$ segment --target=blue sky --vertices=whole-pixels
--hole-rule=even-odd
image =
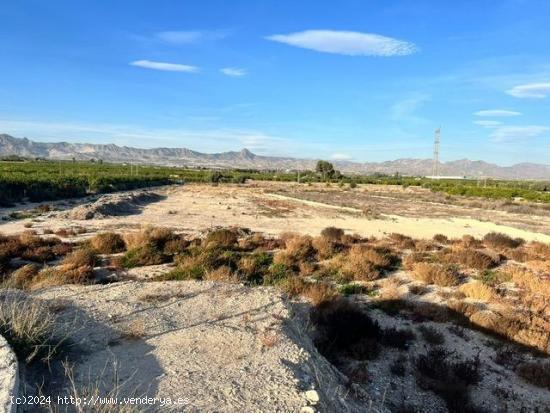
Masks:
[[[225,1],[122,1],[17,0],[4,2],[0,8],[0,132],[43,141],[97,142],[144,147],[184,147],[207,152],[248,149],[261,154],[367,161],[430,157],[434,128],[442,127],[441,160],[481,159],[507,165],[523,161],[550,163],[550,3],[546,0],[421,0],[293,1],[289,0]]]

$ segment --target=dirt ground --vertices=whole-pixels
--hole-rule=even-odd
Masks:
[[[374,185],[361,185],[355,189],[344,189],[334,186],[265,182],[252,182],[245,185],[192,185],[172,186],[156,190],[164,199],[146,205],[136,214],[82,220],[72,219],[65,211],[75,206],[59,203],[53,204],[64,210],[60,212],[49,212],[36,217],[0,223],[0,232],[7,234],[20,232],[30,227],[35,230],[68,228],[72,226],[84,226],[92,231],[107,230],[132,230],[148,225],[171,227],[179,231],[195,233],[210,227],[223,226],[238,226],[273,235],[289,231],[316,235],[326,226],[335,226],[362,236],[381,236],[396,232],[416,238],[430,238],[436,234],[443,234],[449,237],[460,237],[465,234],[481,237],[492,230],[528,240],[550,242],[550,213],[534,216],[527,213],[510,212],[498,207],[498,203],[492,203],[493,210],[479,208],[475,202],[473,206],[443,203],[441,196],[419,188],[403,188]],[[32,206],[27,205],[16,210],[28,209]],[[15,211],[11,209],[4,214]]]
[[[121,282],[108,285],[84,286],[64,286],[41,291],[32,295],[56,306],[66,323],[78,326],[72,337],[75,346],[72,350],[75,369],[74,374],[79,387],[85,388],[99,381],[111,387],[116,379],[117,397],[157,397],[157,403],[139,406],[137,411],[219,412],[254,411],[269,412],[356,411],[357,407],[344,389],[342,377],[316,350],[307,335],[305,321],[292,312],[287,301],[271,288],[250,288],[239,285],[208,282],[161,282],[157,283]],[[310,400],[313,391],[320,400]],[[177,404],[163,405],[168,399]]]
[[[370,312],[382,326],[410,329],[416,337],[407,350],[384,349],[379,358],[345,366],[340,371],[321,356],[312,343],[307,307],[301,299],[288,300],[278,289],[201,281],[150,282],[152,278],[173,269],[173,263],[131,268],[115,283],[103,285],[67,285],[42,289],[30,293],[33,297],[45,300],[56,309],[62,319],[78,327],[73,334],[74,345],[70,355],[77,384],[84,387],[99,378],[103,384],[120,380],[116,387],[122,396],[185,399],[184,405],[143,408],[137,411],[217,411],[221,412],[248,411],[283,412],[389,412],[401,405],[414,406],[424,412],[446,412],[442,399],[418,387],[414,370],[414,360],[433,346],[422,335],[421,326],[430,326],[439,332],[449,354],[482,361],[482,380],[472,388],[472,400],[487,411],[533,411],[549,404],[548,392],[521,379],[509,368],[496,361],[507,345],[478,331],[458,327],[450,322],[421,321],[415,314],[395,317],[376,309]],[[185,185],[157,188],[150,191],[159,195],[126,211],[121,204],[111,212],[107,206],[122,194],[98,196],[78,201],[51,203],[52,210],[25,219],[0,221],[0,234],[16,234],[32,228],[40,235],[83,226],[86,230],[60,237],[76,242],[103,230],[124,233],[148,226],[161,226],[192,235],[199,234],[212,227],[245,227],[257,232],[275,235],[288,231],[316,235],[330,225],[367,237],[399,233],[416,238],[431,238],[437,233],[456,239],[467,234],[480,238],[493,230],[530,241],[550,242],[550,217],[541,208],[530,205],[520,208],[492,201],[480,206],[479,200],[453,199],[421,189],[367,185],[352,189],[333,186],[266,182],[251,182],[245,185]],[[405,272],[398,271],[377,282],[378,301],[402,298],[436,307],[453,298],[453,288],[431,286],[421,298],[411,291],[416,283]],[[28,204],[0,211],[0,216],[32,209],[37,206]],[[55,394],[63,384],[53,380],[42,390]],[[366,294],[355,298],[359,305],[372,305],[374,298]],[[539,361],[526,353],[521,361]],[[101,214],[95,215],[93,205],[102,205]],[[397,362],[403,373],[391,372]],[[86,214],[72,214],[85,208]],[[105,267],[95,271],[112,271]],[[406,354],[406,361],[398,361]]]

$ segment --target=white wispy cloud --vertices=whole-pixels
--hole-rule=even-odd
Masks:
[[[506,91],[510,95],[520,98],[544,98],[550,95],[550,83],[530,83],[516,86]]]
[[[235,77],[241,77],[246,75],[247,73],[246,69],[231,67],[228,67],[220,69],[220,72],[228,76]]]
[[[352,156],[348,154],[344,153],[334,153],[331,155],[331,159],[336,160],[351,160],[352,158]]]
[[[481,120],[477,121],[474,121],[474,124],[484,127],[489,128],[494,128],[500,126],[502,123],[498,121],[490,120]]]
[[[429,122],[428,120],[418,115],[417,112],[432,98],[428,95],[424,94],[419,94],[414,96],[408,97],[394,103],[390,109],[390,115],[393,120],[397,122],[407,122],[413,124],[425,124]]]
[[[474,113],[474,115],[478,116],[487,117],[508,117],[519,116],[523,114],[520,112],[509,110],[497,109],[493,109],[491,110],[481,110]]]
[[[212,41],[222,39],[228,36],[228,31],[216,30],[214,31],[163,31],[155,34],[155,38],[162,41],[167,43],[178,44],[189,44],[198,43],[204,41]]]
[[[199,68],[195,66],[173,63],[161,62],[146,60],[137,60],[129,63],[130,65],[139,67],[144,68],[163,71],[184,72],[191,73],[195,73],[199,71]]]
[[[550,133],[550,127],[541,126],[533,125],[528,126],[504,126],[496,128],[491,134],[490,137],[493,142],[513,142],[529,140],[540,136],[546,133]]]
[[[308,30],[287,34],[278,34],[267,36],[266,39],[279,42],[298,47],[314,50],[321,52],[349,55],[378,56],[399,56],[412,54],[418,50],[415,44],[405,41],[377,34],[348,31],[322,30]]]

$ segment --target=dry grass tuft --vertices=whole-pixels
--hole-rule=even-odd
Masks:
[[[206,271],[204,277],[205,280],[222,282],[235,283],[240,282],[239,277],[233,272],[229,266],[221,266],[221,267],[214,269]]]
[[[121,252],[125,250],[125,244],[123,238],[119,234],[110,232],[106,232],[97,234],[90,239],[90,245],[92,249],[101,254],[110,254],[117,253]]]
[[[397,233],[392,233],[389,235],[389,239],[393,241],[400,249],[415,249],[416,245],[416,243],[411,237],[407,236]]]
[[[371,281],[377,279],[381,276],[382,272],[390,270],[394,268],[397,262],[397,258],[389,249],[383,248],[374,248],[370,246],[362,244],[357,244],[352,246],[347,254],[338,256],[333,265],[339,266],[344,279]]]
[[[317,257],[321,260],[328,259],[332,257],[339,250],[337,242],[330,238],[323,236],[319,236],[321,237],[316,237],[312,240],[312,244],[314,248],[317,252]]]
[[[457,286],[460,282],[460,277],[454,266],[421,262],[415,264],[413,268],[412,274],[414,278],[429,284],[435,284],[441,286]]]
[[[57,325],[56,317],[48,308],[39,301],[31,299],[19,294],[3,293],[0,299],[0,332],[11,345],[18,357],[28,363],[37,360],[48,362],[57,352],[67,337]]]
[[[284,291],[291,296],[302,296],[308,299],[313,305],[320,305],[321,303],[330,302],[336,299],[339,295],[336,289],[331,284],[320,282],[310,282],[298,277],[289,277],[281,286]]]
[[[35,264],[27,264],[13,272],[7,280],[5,281],[4,286],[10,288],[27,289],[32,283],[34,279],[38,274],[41,268]]]
[[[204,240],[203,245],[207,248],[234,248],[238,242],[238,238],[236,233],[228,229],[219,229],[209,232]]]
[[[145,322],[141,319],[136,319],[124,326],[121,332],[121,338],[128,340],[138,340],[144,338],[146,335],[146,329]]]
[[[466,297],[471,298],[477,300],[486,301],[490,301],[496,299],[496,294],[492,288],[478,281],[475,281],[464,284],[459,287],[459,291],[463,293]]]
[[[540,277],[536,274],[529,270],[525,268],[517,266],[512,266],[507,272],[513,282],[520,287],[529,291],[533,293],[542,295],[544,297],[550,297],[550,280]]]

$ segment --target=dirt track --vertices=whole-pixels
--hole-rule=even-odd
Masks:
[[[452,237],[460,237],[465,234],[481,237],[491,231],[502,232],[514,237],[550,242],[550,217],[521,214],[502,211],[489,211],[478,208],[433,202],[420,199],[416,190],[391,188],[384,199],[380,198],[380,187],[367,186],[345,191],[340,188],[264,182],[244,185],[189,185],[168,187],[157,191],[166,197],[162,200],[145,206],[137,214],[85,220],[69,219],[66,212],[54,212],[35,218],[34,222],[29,219],[0,223],[0,233],[15,233],[23,231],[26,224],[37,230],[48,228],[55,230],[72,226],[85,226],[92,230],[131,230],[145,225],[166,226],[187,232],[197,232],[213,226],[240,226],[271,234],[276,234],[287,231],[316,234],[328,226],[335,226],[363,236],[381,236],[395,232],[418,238],[429,238],[439,233]]]

